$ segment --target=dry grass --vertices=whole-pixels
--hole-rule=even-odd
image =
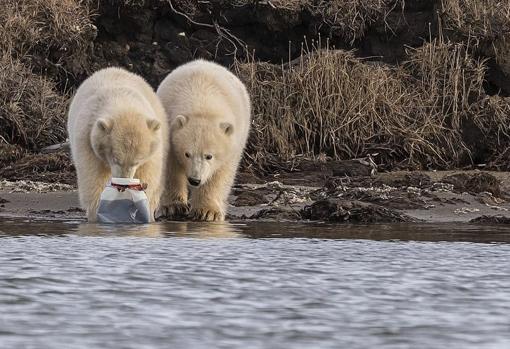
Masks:
[[[485,62],[471,57],[467,45],[459,43],[445,42],[441,39],[436,39],[430,43],[409,52],[409,59],[402,67],[414,78],[410,87],[418,93],[418,98],[414,101],[421,117],[418,126],[421,130],[428,129],[429,149],[426,153],[426,163],[443,168],[451,168],[470,164],[472,154],[479,150],[472,147],[478,140],[469,139],[465,134],[466,125],[475,125],[481,128],[487,122],[484,110],[479,108],[479,101],[485,98],[483,84],[486,71]]]
[[[29,150],[36,150],[41,147],[65,140],[65,116],[68,97],[61,93],[62,86],[56,87],[60,71],[76,71],[83,73],[83,65],[87,58],[85,52],[93,37],[95,28],[91,24],[89,10],[78,0],[4,0],[0,14],[0,143],[2,144],[1,159],[4,163],[19,155],[19,147]]]
[[[258,5],[263,4],[269,6],[276,11],[280,11],[309,12],[323,25],[336,35],[341,37],[348,41],[353,42],[363,37],[370,24],[381,19],[397,6],[401,0],[320,0],[273,0],[269,1],[247,0],[220,0],[215,2],[221,4],[221,8],[230,7],[238,7],[250,5]],[[189,0],[171,0],[181,10],[192,17],[200,12],[199,9],[200,3]]]
[[[11,53],[14,57],[30,64],[35,68],[43,69],[52,68],[66,62],[67,68],[79,71],[82,67],[86,58],[85,52],[94,36],[96,28],[92,25],[90,14],[86,6],[82,6],[81,1],[77,0],[3,0],[0,16],[0,50]]]
[[[486,56],[494,59],[498,66],[505,74],[510,75],[510,0],[441,0],[440,4],[441,8],[439,13],[441,22],[449,37],[460,42],[466,42],[475,54]]]
[[[510,98],[505,98],[497,95],[493,96],[486,96],[483,86],[486,70],[485,62],[473,59],[468,52],[468,48],[465,44],[455,43],[444,43],[439,40],[416,50],[411,54],[411,60],[406,63],[406,67],[418,80],[424,101],[429,105],[434,105],[436,116],[441,117],[457,132],[461,133],[461,141],[469,143],[469,151],[475,153],[479,151],[478,147],[484,147],[483,151],[488,153],[490,159],[484,159],[493,165],[500,164],[505,164],[509,161],[500,155],[510,151]],[[474,135],[469,135],[470,131],[465,132],[468,127],[476,127],[484,138],[480,139],[473,139]],[[451,142],[455,142],[457,138],[452,138]]]
[[[254,129],[248,150],[253,162],[257,163],[266,157],[267,153],[280,154],[285,160],[300,154],[315,156],[324,154],[337,159],[355,158],[378,152],[380,161],[388,166],[402,161],[407,167],[449,168],[469,163],[471,151],[464,140],[462,130],[466,119],[485,127],[485,132],[492,132],[491,122],[498,124],[494,117],[488,115],[479,103],[484,97],[482,86],[485,64],[470,57],[465,46],[437,40],[409,53],[409,61],[399,68],[394,68],[367,63],[354,57],[351,52],[324,50],[303,54],[300,60],[286,66],[277,66],[264,63],[236,63],[234,67],[248,86],[254,102]],[[504,111],[500,110],[497,114],[504,118]]]
[[[486,161],[491,168],[510,171],[510,97],[503,97],[497,96],[488,96],[478,102],[478,107],[481,112],[481,117],[477,119],[477,124],[487,136],[482,141],[486,147],[490,150]]]
[[[481,41],[491,41],[510,34],[510,0],[441,0],[441,5],[442,9],[441,14],[445,27],[466,37],[474,38]]]
[[[41,76],[34,74],[22,62],[5,55],[0,58],[0,142],[19,145],[32,150],[61,141],[65,138],[65,115],[67,98],[58,93],[53,82]]]
[[[405,116],[407,112],[399,102],[407,92],[402,90],[400,80],[395,77],[392,70],[384,67],[371,66],[358,61],[351,53],[342,51],[318,51],[302,57],[298,63],[287,68],[261,63],[238,64],[236,68],[242,78],[247,84],[254,101],[254,116],[253,147],[255,159],[259,159],[258,153],[271,152],[291,157],[300,154],[310,155],[324,153],[336,158],[353,158],[376,149],[369,145],[388,143],[390,136],[384,121],[389,114]]]
[[[276,9],[281,9],[294,11],[298,11],[304,8],[313,2],[310,0],[272,0],[269,5]],[[225,0],[221,2],[231,6],[237,7],[255,4],[259,3],[261,1],[253,0]]]
[[[484,110],[486,115],[489,115],[489,117],[481,120],[480,125],[487,133],[491,133],[491,137],[490,141],[495,143],[499,146],[509,146],[510,134],[510,97],[503,97],[496,95],[494,96],[489,96],[479,101],[478,105],[480,110]]]
[[[323,22],[327,24],[335,34],[342,36],[346,40],[353,42],[363,37],[369,25],[382,18],[392,10],[393,6],[396,2],[391,0],[336,0],[332,1],[326,0],[322,0],[316,2],[310,1],[308,6],[312,13],[322,18]]]
[[[391,11],[398,2],[394,0],[321,0],[317,1],[309,0],[272,0],[271,5],[276,9],[282,9],[298,11],[305,9],[315,16],[328,27],[332,32],[348,41],[353,42],[363,37],[369,25],[382,18]],[[230,2],[235,2],[244,4],[255,1],[251,0],[233,0]]]
[[[8,144],[0,140],[0,169],[3,168],[20,159],[26,154],[26,150],[20,146]]]
[[[433,111],[435,119],[442,118],[442,123],[446,122],[456,129],[460,129],[463,117],[471,117],[476,111],[476,102],[484,97],[483,84],[486,68],[484,62],[471,57],[464,44],[446,42],[438,39],[410,52],[408,61],[404,63],[404,67],[416,80],[415,85],[418,89],[424,108]]]
[[[63,153],[57,153],[53,154],[28,154],[15,163],[0,169],[0,178],[6,178],[12,181],[21,180],[28,180],[72,184],[76,184],[76,178],[73,164],[72,163],[69,154]]]

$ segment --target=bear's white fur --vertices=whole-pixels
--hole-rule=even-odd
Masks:
[[[81,205],[87,212],[87,216],[90,222],[95,222],[100,195],[110,177],[125,177],[138,178],[147,185],[146,191],[152,213],[157,209],[163,186],[163,173],[168,145],[168,124],[163,106],[151,86],[142,78],[121,68],[106,68],[95,73],[83,82],[76,92],[69,109],[67,126],[73,161],[77,172],[79,194]]]
[[[186,213],[188,209],[188,184],[190,191],[191,217],[198,220],[221,221],[225,218],[227,201],[248,136],[251,122],[251,105],[249,96],[243,83],[232,73],[220,65],[202,60],[196,60],[179,67],[169,74],[158,87],[157,93],[167,113],[170,129],[170,146],[167,163],[167,181],[161,204],[161,214],[170,217]]]

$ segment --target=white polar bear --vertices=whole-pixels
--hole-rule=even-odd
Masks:
[[[157,92],[167,113],[170,129],[170,147],[167,162],[167,181],[161,204],[161,214],[170,217],[187,213],[188,207],[188,183],[190,188],[191,217],[198,220],[221,221],[225,218],[227,201],[248,137],[251,121],[251,105],[249,96],[243,83],[232,73],[220,65],[202,60],[196,60],[179,67],[169,74],[158,87]]]
[[[95,73],[83,82],[76,92],[69,109],[67,126],[73,160],[77,172],[79,195],[81,204],[87,211],[87,217],[90,222],[95,222],[100,195],[110,177],[123,177],[138,178],[147,185],[146,191],[152,213],[157,209],[163,186],[162,178],[168,145],[168,125],[164,109],[151,86],[142,78],[121,68],[106,68]]]

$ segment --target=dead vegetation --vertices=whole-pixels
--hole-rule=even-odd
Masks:
[[[0,141],[0,168],[3,168],[9,165],[22,158],[26,154],[26,150],[22,147],[15,145],[13,145]]]
[[[420,48],[409,51],[409,60],[399,67],[390,67],[363,61],[354,57],[353,53],[339,50],[313,50],[303,53],[300,59],[284,66],[278,66],[259,62],[236,63],[235,69],[247,85],[254,101],[254,129],[249,150],[256,164],[266,158],[265,153],[276,153],[288,159],[301,154],[312,156],[323,154],[335,159],[357,158],[377,153],[379,162],[391,166],[399,165],[414,168],[453,168],[471,163],[472,153],[476,151],[464,134],[465,123],[474,124],[487,136],[496,132],[500,136],[508,134],[508,106],[501,101],[497,104],[486,97],[482,86],[486,69],[483,61],[472,58],[463,44],[435,40]],[[491,108],[485,108],[479,103],[491,104]]]
[[[494,0],[441,0],[441,16],[444,22],[445,28],[453,31],[461,35],[466,38],[475,39],[481,41],[492,41],[500,38],[506,35],[510,34],[510,0],[504,0],[496,1]]]
[[[247,85],[254,102],[254,127],[250,149],[255,162],[263,160],[265,152],[276,153],[289,158],[300,154],[311,155],[324,153],[335,158],[355,158],[362,154],[376,150],[373,145],[384,147],[395,142],[387,121],[390,115],[406,116],[408,111],[401,101],[408,96],[402,89],[401,83],[390,68],[366,64],[357,59],[350,52],[322,50],[303,55],[299,61],[286,67],[254,62],[243,64],[236,64],[236,70]]]
[[[204,1],[201,5],[220,4],[221,8],[251,6],[263,6],[268,7],[276,12],[285,11],[295,13],[307,13],[314,17],[319,26],[323,26],[328,28],[329,32],[339,36],[350,42],[361,39],[370,25],[375,22],[382,19],[397,6],[401,4],[401,0],[318,0],[273,0],[269,1],[251,0],[219,0],[215,1]],[[174,3],[179,6],[182,11],[193,17],[200,13],[201,2],[186,0],[173,0]]]
[[[64,68],[76,72],[83,68],[86,63],[87,56],[85,53],[95,35],[95,27],[91,22],[91,16],[87,7],[82,5],[79,0],[3,0],[0,16],[0,49],[4,52],[8,52],[14,57],[28,64],[36,71],[44,71],[49,69],[51,73]]]
[[[4,0],[0,15],[0,163],[5,164],[17,159],[26,151],[34,151],[41,147],[65,140],[65,119],[68,96],[66,92],[65,80],[59,78],[71,71],[82,71],[87,57],[85,52],[94,35],[94,27],[91,23],[88,9],[75,0]]]
[[[441,0],[441,8],[440,17],[446,30],[451,37],[458,41],[468,42],[472,49],[481,55],[493,58],[500,70],[508,76],[510,75],[510,0],[495,1],[493,0]]]
[[[293,167],[298,158],[333,159],[354,159],[376,154],[374,160],[385,168],[456,168],[484,161],[493,168],[509,169],[510,143],[510,99],[499,95],[487,96],[484,89],[487,67],[484,57],[495,57],[504,72],[510,72],[510,0],[438,0],[439,18],[446,37],[453,40],[441,39],[441,33],[432,33],[429,42],[418,48],[409,48],[406,61],[398,65],[390,65],[358,58],[356,52],[330,49],[327,42],[318,42],[314,48],[303,47],[301,57],[281,65],[260,62],[255,59],[236,61],[233,68],[247,84],[254,102],[254,125],[247,153],[246,164],[261,168],[271,168],[283,164]],[[244,6],[259,10],[258,25],[282,29],[275,22],[287,19],[302,29],[311,26],[348,46],[361,42],[372,24],[383,25],[390,12],[395,17],[411,0],[220,0],[202,1],[180,0],[4,0],[0,17],[0,167],[11,166],[11,175],[17,172],[49,172],[41,168],[46,163],[68,169],[68,158],[51,159],[31,157],[30,153],[44,146],[64,141],[67,103],[73,88],[90,72],[91,48],[97,32],[94,13],[103,6],[131,8],[124,15],[146,11],[140,18],[146,20],[149,7],[166,10],[156,16],[168,16],[167,21],[178,35],[178,40],[153,45],[151,32],[145,33],[149,47],[179,54],[176,46],[180,45],[192,52],[187,30],[197,32],[208,40],[215,35],[239,46],[244,46],[222,15],[224,9],[237,11]],[[120,34],[120,42],[102,42],[108,51],[106,61],[117,55],[128,56],[134,52],[127,64],[135,71],[143,65],[158,66],[147,60],[147,45],[133,45]],[[68,76],[81,75],[68,87]],[[475,53],[474,46],[485,46]],[[208,11],[215,6],[222,11]],[[166,63],[164,55],[160,62]]]
[[[28,154],[16,162],[4,167],[0,168],[0,178],[8,178],[11,180],[30,180],[57,183],[63,183],[72,185],[76,184],[76,177],[74,173],[74,167],[71,162],[68,154],[64,153],[56,153],[54,154]]]
[[[334,1],[323,0],[319,1],[308,1],[307,6],[312,13],[322,19],[323,22],[328,25],[331,31],[351,42],[361,39],[364,35],[369,25],[385,17],[397,5],[398,1],[390,0],[350,0],[346,1],[338,0]]]
[[[14,58],[5,55],[0,58],[0,142],[18,145],[31,150],[35,150],[42,146],[52,144],[65,139],[65,114],[67,102],[67,97],[58,93],[54,82],[31,72],[28,67]]]

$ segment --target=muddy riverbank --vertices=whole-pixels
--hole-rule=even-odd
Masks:
[[[270,221],[322,221],[340,223],[436,222],[453,222],[508,223],[510,219],[510,172],[461,171],[421,171],[411,172],[403,171],[351,176],[333,175],[325,169],[319,167],[314,170],[310,169],[288,173],[279,173],[261,178],[245,173],[241,173],[230,197],[228,219],[232,221],[247,220]],[[2,180],[0,184],[0,217],[21,217],[31,219],[85,220],[84,212],[80,208],[76,189],[73,185],[27,181],[12,181]]]

